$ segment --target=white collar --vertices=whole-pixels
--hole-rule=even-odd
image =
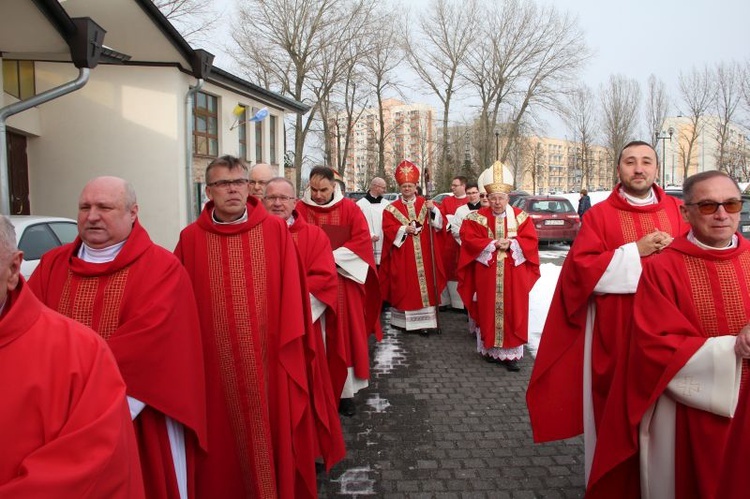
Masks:
[[[248,219],[248,211],[246,207],[242,216],[238,219],[233,221],[227,222],[223,222],[217,219],[215,215],[215,207],[212,213],[212,223],[219,225],[231,225],[245,223]]]
[[[79,258],[88,263],[107,263],[113,261],[117,256],[127,240],[125,240],[114,245],[104,248],[98,249],[92,248],[83,243],[82,243],[78,253],[78,258]]]
[[[620,195],[630,204],[636,206],[645,206],[658,203],[653,187],[651,187],[648,194],[645,198],[641,198],[635,197],[626,193],[624,189],[620,186]]]
[[[705,244],[699,241],[695,236],[692,229],[691,229],[687,236],[688,240],[700,248],[706,250],[714,250],[723,251],[733,249],[738,246],[738,238],[736,234],[733,235],[731,241],[727,246],[719,248],[720,247],[713,247]]]

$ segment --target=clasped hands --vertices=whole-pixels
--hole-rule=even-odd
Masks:
[[[648,256],[656,252],[659,252],[668,246],[673,241],[673,237],[668,233],[657,229],[657,230],[646,235],[636,242],[640,257]]]
[[[511,239],[498,239],[495,243],[495,248],[499,251],[505,251],[509,249],[511,243]]]
[[[420,223],[415,220],[410,221],[406,226],[405,232],[410,235],[415,235],[420,233],[423,227]]]

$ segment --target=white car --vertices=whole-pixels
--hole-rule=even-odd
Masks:
[[[24,253],[21,269],[21,273],[27,280],[39,263],[41,256],[51,249],[74,241],[78,234],[77,224],[75,220],[59,217],[13,215],[8,218],[15,227],[17,247]]]

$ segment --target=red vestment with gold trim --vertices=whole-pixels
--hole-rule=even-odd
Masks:
[[[462,242],[458,267],[459,291],[470,316],[479,324],[483,344],[486,349],[497,347],[507,349],[519,347],[528,342],[529,293],[540,276],[539,266],[538,239],[533,223],[523,211],[513,208],[518,225],[516,236],[508,235],[507,220],[495,216],[490,208],[482,208],[470,214],[462,221],[460,233]],[[502,238],[513,238],[518,242],[526,262],[516,266],[510,252],[494,251],[487,266],[475,260],[491,242]],[[502,224],[502,231],[498,230],[498,223]],[[472,299],[476,291],[477,301]],[[497,324],[500,316],[503,324]],[[498,259],[503,261],[498,267]]]
[[[633,243],[657,229],[675,236],[685,233],[688,229],[679,212],[680,201],[668,195],[657,185],[653,186],[658,203],[644,206],[632,206],[621,196],[619,183],[606,200],[595,205],[586,214],[586,219],[564,262],[544,327],[527,394],[527,400],[535,442],[539,442],[573,437],[583,432],[583,394],[584,338],[589,301],[593,299],[596,309],[593,330],[591,359],[592,365],[592,390],[594,414],[598,428],[620,355],[625,354],[632,313],[633,294],[594,294],[594,289],[604,274],[618,248],[628,243]]]
[[[0,374],[3,408],[0,412],[0,497],[27,498],[52,497],[62,499],[96,498],[137,499],[145,497],[135,438],[125,397],[125,386],[111,352],[93,331],[43,306],[21,278],[19,286],[8,295],[0,321]]]
[[[339,247],[347,248],[369,266],[364,286],[338,273],[338,304],[337,308],[338,330],[343,333],[341,338],[345,343],[345,349],[347,356],[347,367],[353,367],[355,376],[361,379],[369,379],[368,335],[376,332],[376,325],[380,315],[381,298],[369,229],[363,213],[351,199],[344,198],[331,206],[312,205],[299,201],[296,206],[296,210],[305,221],[324,230],[329,229],[329,239],[334,232],[330,228],[340,229],[342,240],[336,243],[330,242],[334,251]]]
[[[311,337],[308,343],[310,350],[314,352],[309,374],[314,395],[314,400],[319,442],[328,470],[345,456],[346,451],[338,413],[339,398],[347,377],[346,353],[337,328],[336,317],[336,310],[338,298],[338,281],[336,268],[329,240],[323,230],[308,223],[295,212],[295,220],[289,229],[299,253],[308,291],[317,299],[326,305],[324,314],[326,323],[324,344],[321,320],[317,320],[312,324]]]
[[[385,208],[383,215],[383,227],[384,241],[380,270],[380,281],[382,297],[395,308],[402,311],[412,311],[439,305],[440,294],[446,285],[441,255],[443,248],[438,241],[439,234],[445,231],[432,228],[430,214],[425,205],[425,198],[418,195],[413,203],[404,203],[400,197]],[[399,248],[393,244],[399,230],[415,220],[418,227],[422,227],[420,233],[413,236],[407,234],[404,242]],[[430,247],[434,243],[434,252]],[[433,253],[436,257],[433,265]]]
[[[235,224],[215,224],[212,220],[213,202],[207,203],[198,220],[182,231],[175,253],[187,269],[199,307],[206,370],[209,453],[197,460],[197,498],[240,497],[276,497],[288,499],[316,496],[315,460],[317,447],[307,372],[306,341],[306,299],[297,252],[285,222],[268,214],[255,198],[249,197],[247,205],[248,221]]]
[[[618,371],[611,398],[605,417],[609,423],[600,431],[587,497],[638,497],[638,428],[646,411],[664,392],[667,385],[709,338],[730,335],[734,336],[750,322],[750,242],[738,235],[739,245],[736,249],[718,251],[701,249],[684,237],[676,238],[668,248],[645,264],[633,308],[633,326],[627,365]],[[675,498],[747,498],[750,479],[746,467],[750,454],[750,401],[748,393],[748,359],[743,359],[738,405],[733,419],[676,402],[674,437]],[[710,380],[715,372],[710,367],[704,377]],[[735,357],[732,351],[726,362],[735,362]],[[669,439],[669,435],[658,435],[654,438]]]
[[[111,262],[99,264],[85,262],[77,257],[81,243],[80,239],[46,253],[29,281],[29,286],[47,306],[90,327],[106,340],[114,355],[127,386],[127,395],[147,404],[134,421],[147,496],[151,498],[171,498],[179,496],[165,420],[166,415],[185,427],[185,447],[188,463],[188,488],[191,493],[194,489],[193,465],[199,446],[206,450],[205,379],[201,367],[203,360],[195,301],[189,290],[191,281],[175,256],[153,243],[137,219],[129,236],[116,258]]]

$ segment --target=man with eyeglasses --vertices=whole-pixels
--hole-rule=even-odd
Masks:
[[[106,340],[117,362],[127,387],[127,396],[138,445],[147,497],[185,497],[194,486],[193,464],[207,448],[205,385],[201,339],[195,300],[190,290],[190,279],[176,256],[152,242],[138,218],[139,208],[133,186],[122,178],[106,176],[93,179],[85,185],[78,199],[78,236],[74,242],[54,249],[45,254],[29,280],[29,287],[46,306],[90,327]]]
[[[527,399],[535,440],[539,442],[567,438],[584,433],[586,482],[589,476],[599,429],[606,427],[605,411],[616,371],[625,365],[633,310],[633,300],[644,261],[669,246],[673,237],[686,233],[687,225],[680,215],[679,201],[668,195],[655,183],[659,167],[656,152],[650,144],[639,140],[626,144],[619,155],[617,169],[620,181],[606,200],[595,205],[586,212],[586,219],[563,265],[544,328],[527,395]]]
[[[303,279],[295,246],[284,221],[269,214],[249,192],[247,165],[235,157],[227,155],[214,159],[205,170],[207,203],[196,221],[181,232],[175,253],[187,269],[198,304],[205,359],[209,453],[199,456],[196,465],[196,497],[315,497],[317,448],[306,358],[307,321]]]
[[[459,246],[452,236],[454,216],[458,208],[466,204],[469,200],[466,194],[467,178],[459,175],[453,178],[450,185],[453,196],[444,197],[439,206],[442,216],[446,222],[446,230],[440,234],[442,250],[443,268],[445,269],[446,287],[441,296],[441,305],[457,310],[464,310],[464,304],[457,290],[458,280],[456,271],[459,257]]]
[[[524,356],[524,346],[528,341],[529,293],[540,274],[539,267],[538,238],[532,221],[526,212],[508,205],[512,185],[505,180],[513,178],[510,169],[498,161],[480,175],[479,181],[488,193],[489,206],[468,215],[462,224],[460,234],[462,242],[458,269],[459,291],[467,306],[469,315],[478,327],[477,336],[477,351],[485,360],[504,365],[508,371],[516,372],[520,370],[519,362]]]
[[[327,471],[346,454],[338,412],[339,399],[347,376],[346,353],[345,345],[336,325],[336,311],[338,303],[338,284],[336,266],[328,237],[322,229],[306,222],[295,209],[294,185],[286,178],[276,177],[268,181],[263,199],[263,203],[270,214],[284,220],[289,229],[299,254],[305,276],[310,305],[312,328],[308,343],[309,349],[315,355],[309,371],[312,392],[315,400],[316,428]]]
[[[660,255],[646,262],[634,302],[632,340],[627,366],[621,373],[626,382],[613,384],[613,388],[624,391],[611,395],[625,401],[621,405],[629,410],[614,413],[621,418],[610,429],[623,431],[603,431],[592,471],[592,481],[596,480],[591,497],[624,497],[610,492],[623,489],[623,479],[630,470],[629,482],[638,484],[638,464],[640,460],[640,484],[642,497],[701,497],[734,498],[746,497],[750,481],[746,467],[750,454],[750,395],[746,381],[750,356],[750,243],[737,233],[743,200],[737,183],[723,172],[708,171],[686,178],[683,187],[685,205],[679,207],[683,217],[690,225],[690,233],[676,238]]]
[[[310,171],[308,184],[301,199],[296,206],[296,210],[305,221],[322,229],[329,238],[337,268],[339,288],[338,294],[337,327],[345,342],[348,373],[341,395],[339,410],[341,414],[351,418],[356,414],[354,395],[369,384],[369,364],[368,337],[372,332],[380,339],[377,327],[381,305],[380,291],[369,228],[362,212],[351,199],[344,197],[333,169],[323,166],[317,166]]]
[[[262,199],[267,182],[277,174],[273,169],[271,165],[263,163],[258,163],[250,168],[249,177],[250,194],[258,199]]]
[[[482,194],[480,193],[478,184],[475,182],[467,182],[466,189],[467,203],[457,208],[450,226],[450,230],[457,244],[461,245],[460,234],[460,230],[462,222],[468,214],[479,210],[482,206],[481,199],[483,194],[486,199],[486,193]]]

